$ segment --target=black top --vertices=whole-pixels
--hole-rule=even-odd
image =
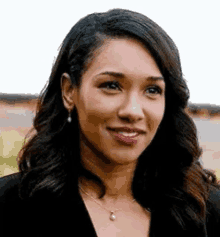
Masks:
[[[43,199],[45,200],[33,199],[30,201],[23,201],[19,199],[18,192],[18,186],[20,179],[20,173],[16,173],[14,174],[5,176],[0,178],[0,223],[1,233],[4,233],[8,236],[20,235],[23,237],[48,236],[66,236],[76,237],[80,236],[97,237],[96,232],[86,207],[79,193],[78,193],[71,197],[61,197],[53,199]],[[211,206],[207,208],[208,213],[210,213],[206,218],[206,225],[202,237],[220,237],[220,190],[212,188],[210,194]],[[161,219],[162,213],[151,212],[150,237],[174,236],[172,235],[175,231],[172,232],[172,227],[166,228],[162,223]],[[189,235],[184,235],[184,233],[179,233],[178,237],[181,236],[185,236],[189,237]],[[193,234],[191,235],[197,237],[198,235]]]

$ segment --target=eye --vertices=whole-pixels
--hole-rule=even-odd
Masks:
[[[119,90],[120,88],[119,83],[116,81],[108,81],[103,83],[98,87],[103,88],[109,90]]]
[[[151,94],[152,95],[162,94],[162,89],[160,87],[156,86],[152,87],[150,87],[146,89],[146,92]]]

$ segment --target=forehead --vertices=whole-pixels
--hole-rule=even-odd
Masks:
[[[124,74],[125,75],[136,77],[143,77],[154,76],[161,77],[162,75],[154,59],[151,55],[149,51],[144,47],[142,43],[132,39],[114,39],[105,41],[103,45],[95,52],[93,59],[84,75],[87,76],[93,76],[102,72],[107,71],[116,71]]]

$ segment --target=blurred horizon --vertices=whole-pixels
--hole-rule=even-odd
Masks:
[[[33,120],[35,116],[38,94],[14,94],[0,93],[0,177],[17,172],[18,172],[18,153],[23,145],[25,137],[33,126]],[[192,103],[189,101],[186,111],[191,117],[196,125],[199,144],[203,151],[200,161],[204,168],[214,170],[220,179],[220,106],[207,103],[207,104]]]
[[[40,94],[34,93],[36,94],[28,93],[4,93],[0,92],[0,100],[8,102],[10,101],[14,101],[14,102],[18,100],[19,101],[34,99],[36,99],[38,98]],[[189,100],[188,103],[192,108],[195,108],[195,106],[199,108],[203,108],[204,105],[204,108],[208,108],[209,106],[213,108],[214,107],[218,108],[220,105],[211,103],[194,103]]]

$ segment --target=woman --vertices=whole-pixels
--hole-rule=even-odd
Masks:
[[[160,236],[168,234],[172,236],[218,236],[220,229],[217,224],[220,220],[220,211],[214,207],[220,202],[220,184],[217,183],[215,174],[202,168],[199,162],[201,151],[198,143],[196,126],[185,110],[189,96],[188,88],[182,74],[178,50],[172,40],[161,27],[142,14],[122,9],[115,9],[104,13],[91,14],[80,20],[70,31],[64,40],[58,56],[52,70],[48,86],[40,96],[34,126],[36,132],[20,152],[19,166],[20,176],[12,180],[6,177],[2,180],[4,190],[17,186],[16,192],[3,191],[2,200],[11,205],[12,199],[23,208],[23,203],[29,203],[25,207],[26,227],[36,223],[36,213],[40,214],[39,236],[44,236],[42,230],[49,226],[48,221],[53,219],[53,227],[65,225],[63,219],[70,205],[75,205],[71,216],[78,218],[71,222],[75,231],[80,230],[82,236]],[[42,211],[51,217],[42,215]]]

